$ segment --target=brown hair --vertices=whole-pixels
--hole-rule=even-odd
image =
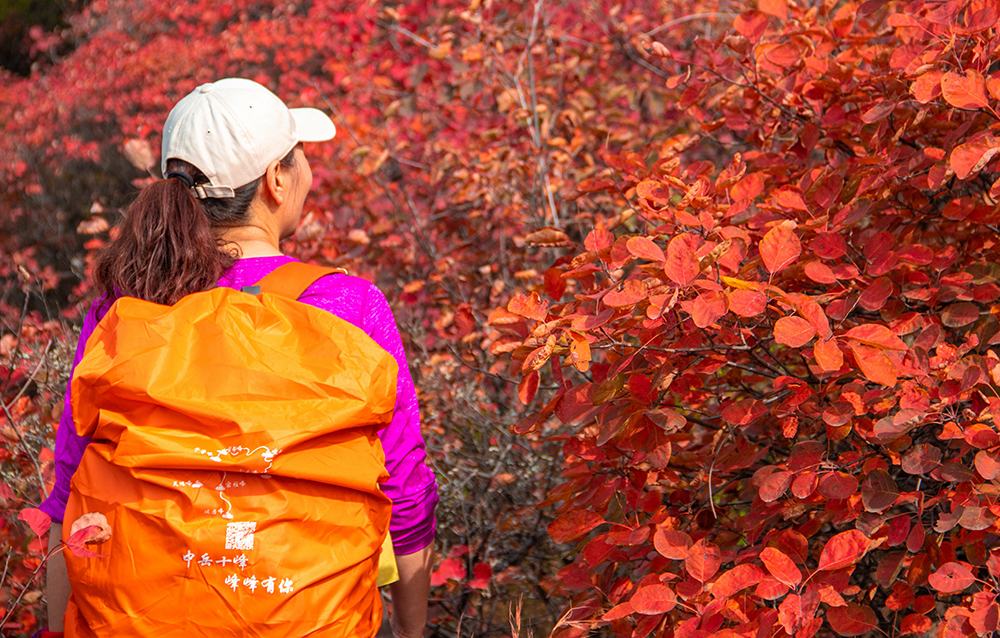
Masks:
[[[247,213],[260,185],[261,178],[235,189],[235,197],[198,199],[180,179],[172,178],[157,181],[143,189],[118,226],[118,236],[102,253],[95,267],[95,281],[108,303],[121,296],[135,297],[161,304],[171,304],[188,294],[214,288],[220,278],[238,259],[237,251],[216,237],[215,229],[241,226],[248,222]],[[209,183],[207,177],[196,167],[182,160],[169,159],[166,172],[182,170],[193,176],[195,184]],[[294,149],[279,162],[286,167],[293,167]]]

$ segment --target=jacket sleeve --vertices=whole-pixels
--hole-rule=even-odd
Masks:
[[[390,529],[395,553],[399,555],[411,554],[425,548],[434,541],[436,523],[434,508],[438,501],[435,476],[425,464],[426,450],[420,427],[420,417],[416,394],[400,335],[390,308],[383,294],[374,286],[370,285],[363,309],[363,328],[373,339],[396,359],[399,367],[396,404],[392,423],[380,433],[390,478],[382,486],[384,493],[394,502]]]
[[[70,491],[70,482],[81,460],[84,451],[91,439],[77,434],[74,423],[71,401],[71,387],[72,375],[83,356],[86,342],[95,329],[100,318],[106,308],[103,297],[94,303],[86,315],[78,343],[70,377],[65,391],[64,406],[56,436],[54,455],[55,459],[55,482],[48,497],[39,508],[51,517],[54,522],[62,523]]]
[[[324,309],[362,329],[377,343],[394,357],[398,365],[396,406],[391,424],[378,433],[385,453],[387,471],[390,477],[382,486],[383,491],[393,502],[390,531],[396,555],[412,554],[425,548],[434,541],[436,523],[434,509],[438,499],[435,477],[425,464],[425,443],[421,434],[419,410],[416,393],[397,326],[388,303],[377,287],[363,279],[345,275],[334,275],[320,278],[298,299],[303,302]]]

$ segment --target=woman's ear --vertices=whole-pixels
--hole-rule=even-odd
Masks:
[[[282,204],[288,196],[290,185],[290,176],[288,171],[283,170],[279,160],[274,160],[269,164],[263,177],[261,186],[264,190],[265,196],[276,205]]]

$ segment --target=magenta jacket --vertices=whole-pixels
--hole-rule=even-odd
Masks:
[[[398,330],[386,299],[374,285],[360,278],[339,274],[321,278],[305,292],[300,301],[328,311],[360,328],[396,359],[399,367],[395,412],[391,424],[379,433],[385,453],[386,465],[390,478],[381,487],[393,503],[390,531],[396,555],[410,554],[425,548],[433,541],[435,532],[434,508],[438,500],[434,475],[425,465],[425,445],[420,432],[419,411],[414,387]],[[56,522],[62,522],[70,489],[70,481],[90,440],[77,434],[73,421],[69,388],[66,389],[65,406],[57,433],[55,448],[55,483],[51,495],[40,507]],[[239,260],[219,283],[237,289],[255,284],[279,265],[293,260],[288,257],[259,257]],[[95,303],[86,315],[73,366],[81,360],[86,342],[102,316],[99,303]]]

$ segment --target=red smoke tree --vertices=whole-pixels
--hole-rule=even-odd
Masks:
[[[529,620],[568,637],[599,629],[619,635],[740,636],[905,634],[984,635],[998,628],[995,480],[1000,477],[998,318],[997,209],[998,14],[993,2],[822,2],[532,3],[479,2],[337,7],[328,2],[137,3],[97,0],[61,36],[77,48],[64,59],[0,93],[0,162],[8,281],[30,287],[42,327],[40,295],[85,298],[88,249],[99,247],[134,181],[148,179],[128,165],[154,166],[159,126],[169,105],[199,83],[232,74],[260,79],[291,102],[332,109],[340,128],[339,142],[313,150],[317,190],[291,250],[300,257],[348,267],[375,280],[386,290],[406,331],[443,493],[437,631],[486,631],[505,625],[508,602],[523,590],[540,593],[524,605]],[[16,456],[23,476],[32,468],[24,451]],[[35,496],[22,489],[11,502],[29,504]]]

